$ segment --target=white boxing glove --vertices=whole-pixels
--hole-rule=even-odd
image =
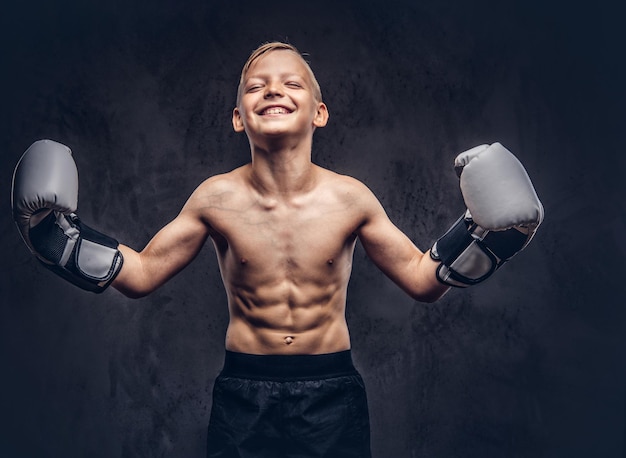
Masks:
[[[478,146],[458,155],[455,161],[455,168],[460,178],[460,188],[468,211],[431,247],[431,258],[442,262],[437,271],[437,278],[443,283],[451,286],[464,287],[484,281],[508,260],[525,247],[533,237],[544,216],[544,210],[527,173],[523,166],[513,154],[499,143]]]
[[[73,213],[77,209],[78,191],[78,173],[69,148],[51,140],[41,140],[32,144],[23,155],[17,165],[13,176],[12,197],[13,217],[24,241],[31,251],[46,267],[72,283],[86,290],[100,293],[112,282],[122,266],[123,260],[116,240],[87,226]]]

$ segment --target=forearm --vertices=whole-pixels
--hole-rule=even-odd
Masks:
[[[421,253],[414,258],[412,270],[413,272],[412,276],[414,279],[409,288],[406,288],[406,292],[417,301],[429,303],[435,302],[448,292],[450,287],[441,283],[437,278],[436,272],[441,262],[432,260],[429,251],[425,253]]]
[[[128,297],[139,298],[149,294],[158,288],[179,272],[193,260],[205,242],[207,235],[207,227],[196,218],[190,217],[188,212],[186,215],[180,216],[160,230],[142,251],[138,252],[127,246],[120,244],[119,249],[124,258],[123,266],[112,286]]]
[[[366,244],[366,251],[380,269],[407,294],[417,301],[429,303],[435,302],[451,288],[438,280],[436,273],[440,263],[432,259],[429,251],[425,252],[420,251],[408,238],[401,236],[404,243],[396,245],[396,249],[390,248],[386,250],[375,249],[370,245]]]
[[[119,249],[122,254],[124,259],[124,263],[122,268],[111,286],[119,291],[126,296],[132,298],[137,298],[144,297],[157,288],[153,279],[152,283],[150,276],[146,271],[142,260],[142,254],[125,245],[120,244]]]
[[[421,302],[433,302],[440,299],[450,288],[438,280],[436,273],[440,263],[432,259],[429,251],[424,253],[403,233],[391,222],[383,211],[377,211],[369,221],[360,228],[358,234],[366,252],[376,265],[395,283],[412,298]]]

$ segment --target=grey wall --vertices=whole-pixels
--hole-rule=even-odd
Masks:
[[[466,291],[455,290],[435,305],[416,304],[383,277],[357,248],[348,309],[354,356],[368,386],[375,457],[624,457],[625,363],[624,309],[625,203],[623,131],[625,98],[622,24],[616,1],[583,5],[501,1],[317,1],[302,7],[287,4],[234,1],[127,2],[119,0],[95,2],[37,0],[3,8],[1,31],[0,115],[1,189],[0,251],[5,262],[0,282],[0,457],[203,457],[212,383],[221,365],[227,313],[213,248],[208,245],[194,263],[154,295],[134,302],[111,290],[97,296],[77,289],[51,275],[30,256],[10,218],[10,179],[16,161],[32,140],[48,137],[71,146],[81,174],[79,213],[86,222],[140,249],[160,227],[174,217],[194,187],[209,175],[228,170],[249,160],[246,139],[231,132],[230,119],[239,71],[250,51],[263,41],[285,38],[309,54],[331,112],[330,126],[316,133],[314,160],[320,164],[361,179],[374,190],[396,223],[424,250],[464,209],[451,163],[456,153],[482,142],[502,141],[524,162],[546,207],[547,217],[533,244],[487,283]]]

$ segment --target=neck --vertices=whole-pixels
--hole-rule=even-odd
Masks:
[[[311,189],[314,183],[316,166],[311,162],[311,142],[303,144],[290,145],[286,143],[260,146],[252,145],[251,181],[261,194],[272,195],[281,195],[285,196],[307,192]]]

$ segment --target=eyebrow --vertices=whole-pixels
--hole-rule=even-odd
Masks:
[[[295,77],[300,78],[306,80],[306,76],[297,73],[289,72],[287,73],[283,73],[278,76],[282,79],[283,79]],[[263,79],[267,79],[271,76],[270,75],[266,73],[262,73],[258,74],[250,74],[246,75],[244,81],[249,81],[247,80],[254,78]]]

